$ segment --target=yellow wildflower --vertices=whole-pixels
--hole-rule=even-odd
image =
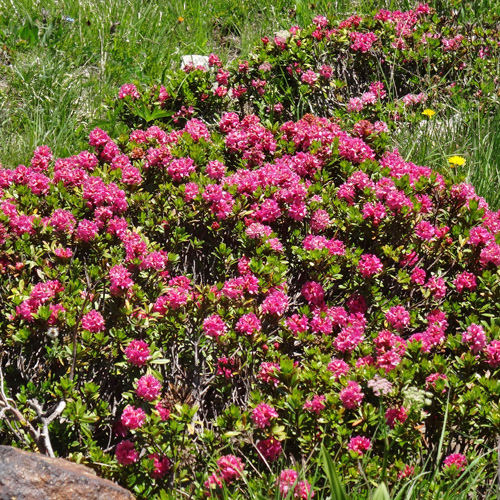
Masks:
[[[431,118],[436,112],[431,109],[424,109],[422,113],[423,115],[428,117]]]
[[[460,156],[453,156],[448,158],[448,163],[449,161],[450,166],[454,167],[455,166],[462,166],[464,165],[466,161],[465,158],[464,158]]]

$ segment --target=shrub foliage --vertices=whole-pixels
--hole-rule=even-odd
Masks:
[[[182,490],[197,497],[216,495],[227,487],[234,495],[244,484],[259,481],[273,496],[276,483],[281,497],[312,498],[311,477],[302,477],[318,464],[321,445],[335,460],[346,482],[354,482],[360,466],[368,484],[384,479],[392,485],[421,471],[430,460],[452,479],[494,444],[500,427],[499,398],[500,336],[499,312],[500,213],[491,211],[471,185],[449,181],[427,167],[415,165],[387,146],[386,123],[319,117],[309,113],[297,120],[284,119],[299,112],[283,84],[298,75],[283,73],[264,86],[249,85],[246,97],[258,92],[236,111],[222,112],[217,121],[192,118],[188,105],[198,105],[199,116],[207,117],[213,103],[225,107],[225,96],[191,102],[186,92],[190,81],[213,93],[207,72],[187,71],[180,98],[159,87],[155,99],[180,99],[188,113],[147,106],[134,85],[123,86],[119,109],[130,123],[148,121],[140,112],[170,114],[171,123],[130,129],[116,140],[97,127],[89,135],[89,149],[69,158],[53,158],[48,146],[37,147],[30,165],[0,170],[1,315],[2,439],[90,464],[103,476],[117,479],[143,499]],[[425,5],[408,14],[381,14],[365,21],[352,18],[334,29],[318,18],[314,27],[293,32],[284,42],[268,42],[248,69],[215,78],[250,79],[268,59],[286,66],[302,56],[302,73],[315,82],[296,85],[312,108],[330,102],[338,87],[319,85],[321,76],[307,72],[316,52],[332,45],[366,61],[376,61],[387,40],[397,44],[398,38],[376,30],[393,30],[407,44],[394,49],[396,56],[416,48],[432,25]],[[263,121],[256,115],[281,102],[284,120]],[[377,102],[387,93],[383,82],[371,81],[370,93]],[[438,42],[442,57],[456,53],[444,50],[443,38],[428,36],[430,46]],[[375,29],[374,39],[360,28]]]
[[[226,111],[237,111],[240,115],[253,113],[261,118],[281,121],[296,120],[308,113],[337,118],[348,123],[364,118],[374,121],[383,119],[391,126],[429,106],[439,108],[446,102],[457,108],[477,102],[484,113],[498,105],[500,35],[497,28],[498,18],[473,25],[461,24],[451,15],[439,17],[428,5],[420,4],[416,9],[403,12],[382,10],[371,16],[354,15],[347,19],[333,21],[319,15],[309,27],[292,26],[288,31],[277,32],[274,37],[265,37],[248,59],[236,60],[225,67],[215,54],[210,54],[207,66],[186,65],[182,71],[166,72],[161,83],[140,91],[129,84],[121,94],[119,102],[113,104],[110,126],[115,126],[117,115],[131,127],[148,125],[156,119],[170,124],[197,116],[209,123]],[[389,93],[380,95],[371,86],[376,81],[383,82]]]

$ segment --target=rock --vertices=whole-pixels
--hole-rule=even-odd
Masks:
[[[195,67],[199,66],[203,66],[207,71],[209,68],[208,56],[196,55],[186,55],[181,57],[181,70],[182,68],[183,70],[186,65],[191,64]]]
[[[290,39],[291,33],[287,30],[281,30],[274,33],[275,37],[279,38],[285,41],[287,41],[289,37]]]
[[[97,477],[94,471],[85,466],[71,462],[61,458],[50,458],[40,454],[23,451],[7,446],[0,446],[0,500],[103,500],[134,500],[134,496],[127,490],[110,481]]]

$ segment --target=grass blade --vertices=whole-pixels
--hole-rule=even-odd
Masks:
[[[336,500],[350,500],[341,482],[336,470],[335,466],[331,457],[324,446],[322,446],[321,451],[321,457],[323,466],[330,485],[331,493],[331,497]]]
[[[372,497],[372,500],[390,500],[390,496],[386,486],[385,483],[381,483],[377,488]]]

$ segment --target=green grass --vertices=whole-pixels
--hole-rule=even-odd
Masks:
[[[500,184],[500,110],[490,115],[484,113],[476,107],[463,111],[451,108],[441,113],[437,114],[430,120],[401,129],[394,137],[394,143],[406,159],[420,165],[427,165],[439,171],[444,172],[458,180],[464,176],[466,181],[475,186],[477,193],[485,198],[493,209],[500,209],[500,192],[497,188]],[[462,156],[467,161],[463,167],[451,167],[448,162],[448,158],[455,155]]]
[[[61,3],[54,0],[35,2],[31,0],[1,0],[0,5],[0,64],[0,106],[0,137],[2,144],[0,162],[9,165],[28,162],[34,145],[48,143],[59,156],[86,146],[83,141],[91,122],[101,117],[103,101],[116,94],[118,87],[133,80],[144,82],[159,81],[165,68],[178,67],[182,54],[206,54],[215,50],[225,61],[247,54],[260,37],[296,23],[304,25],[310,22],[315,12],[325,12],[327,6],[335,9],[346,6],[347,2],[318,2],[316,10],[310,10],[307,3],[288,0],[279,0],[272,5],[266,0],[228,0],[224,1],[196,0],[190,2],[154,0],[147,2],[140,0],[84,0]]]
[[[359,480],[354,484],[346,484],[337,469],[338,465],[323,447],[320,452],[321,466],[317,465],[309,468],[303,464],[297,466],[298,481],[308,478],[312,485],[314,493],[314,500],[498,500],[497,483],[486,473],[485,462],[491,456],[493,449],[471,462],[461,474],[448,476],[432,464],[409,479],[403,480],[388,490],[384,483],[374,484],[363,481],[363,460],[359,461],[358,468],[360,473]],[[220,495],[214,495],[208,498],[227,500],[293,500],[293,488],[285,499],[280,494],[274,482],[262,477],[257,480],[248,480],[245,476],[236,488],[223,488]],[[180,491],[166,496],[167,499],[181,498]]]

